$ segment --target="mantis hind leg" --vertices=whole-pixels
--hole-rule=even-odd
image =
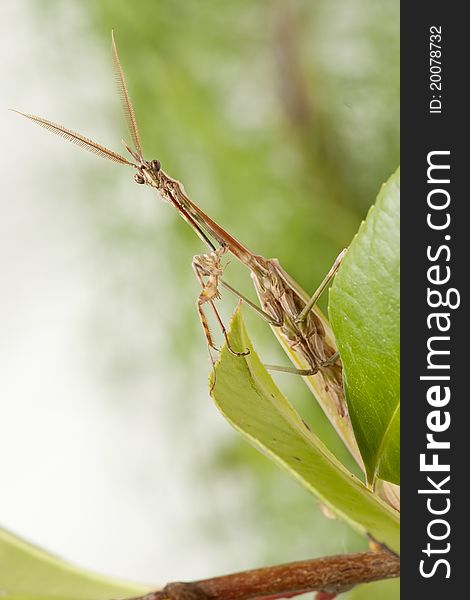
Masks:
[[[325,367],[333,366],[337,361],[339,357],[339,352],[335,352],[335,353],[325,360],[319,363],[318,367],[314,368],[306,369],[302,369],[294,367],[286,366],[281,366],[266,364],[264,365],[268,370],[289,373],[301,376],[311,376],[317,374],[320,368]]]
[[[263,364],[267,370],[281,372],[303,376],[310,376],[314,375],[318,372],[318,368],[314,369],[302,369],[293,367],[285,366],[280,366],[268,364]]]
[[[222,279],[220,279],[220,284],[229,291],[247,304],[251,308],[262,318],[271,325],[275,327],[281,327],[283,324],[283,320],[277,319],[274,318],[245,296]]]
[[[298,323],[305,321],[308,315],[317,302],[321,295],[327,287],[335,275],[348,249],[343,249],[334,262],[324,279],[319,286],[296,319],[295,318],[295,322]]]

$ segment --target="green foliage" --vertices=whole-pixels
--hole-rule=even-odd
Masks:
[[[0,530],[0,585],[2,598],[12,600],[107,600],[111,597],[128,597],[144,594],[151,590],[147,587],[117,581],[84,571],[40,549],[17,538],[4,530]]]
[[[229,422],[259,450],[284,469],[335,513],[361,532],[370,535],[397,551],[399,546],[399,522],[394,512],[342,466],[315,434],[311,431],[292,406],[278,389],[254,350],[245,328],[239,308],[235,313],[230,328],[230,341],[235,349],[250,349],[250,354],[242,358],[233,355],[225,345],[215,371],[215,383],[212,394],[218,407]]]
[[[330,316],[343,363],[348,404],[356,437],[365,465],[369,482],[373,482],[377,477],[399,484],[400,441],[399,436],[400,403],[399,370],[399,170],[382,188],[375,205],[370,211],[348,251],[330,293]]]

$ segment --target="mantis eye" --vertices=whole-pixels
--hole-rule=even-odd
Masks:
[[[156,171],[157,172],[160,170],[161,166],[161,164],[159,160],[153,160],[152,159],[151,164],[152,169]]]
[[[143,184],[145,183],[145,179],[144,178],[140,173],[136,173],[134,176],[135,181],[139,184]]]

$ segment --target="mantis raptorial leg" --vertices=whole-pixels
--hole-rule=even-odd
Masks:
[[[203,304],[210,303],[225,340],[229,351],[236,356],[245,356],[249,354],[248,350],[241,352],[235,351],[232,347],[225,327],[213,300],[220,299],[220,294],[218,289],[218,285],[223,272],[220,260],[222,254],[226,253],[226,248],[223,246],[209,253],[194,256],[192,264],[195,275],[200,284],[202,289],[196,301],[198,312],[208,345],[216,351],[220,351],[214,344],[210,328],[203,308]],[[212,363],[213,363],[212,356],[210,354]]]

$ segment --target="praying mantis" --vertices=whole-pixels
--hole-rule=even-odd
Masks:
[[[216,348],[205,313],[205,307],[210,306],[221,329],[229,351],[241,358],[248,354],[247,350],[233,348],[215,303],[220,297],[220,288],[224,288],[244,301],[268,323],[296,367],[278,367],[267,365],[270,369],[300,374],[305,378],[321,406],[357,462],[362,468],[362,461],[348,414],[344,396],[341,361],[337,352],[334,337],[328,322],[316,305],[318,298],[332,280],[346,252],[342,251],[314,294],[310,298],[281,266],[277,259],[267,259],[250,251],[213,220],[188,197],[181,183],[166,173],[157,159],[149,161],[144,158],[137,123],[114,39],[112,34],[112,53],[117,85],[125,118],[133,147],[123,143],[131,158],[125,157],[78,133],[39,116],[15,111],[54,133],[101,157],[136,169],[134,180],[141,185],[146,185],[156,190],[162,199],[171,205],[190,226],[207,248],[207,252],[194,257],[192,264],[195,275],[202,289],[197,299],[197,309],[206,338],[212,363],[216,364],[210,350]],[[234,256],[249,270],[260,304],[258,305],[232,287],[224,278],[223,257],[227,254]]]

